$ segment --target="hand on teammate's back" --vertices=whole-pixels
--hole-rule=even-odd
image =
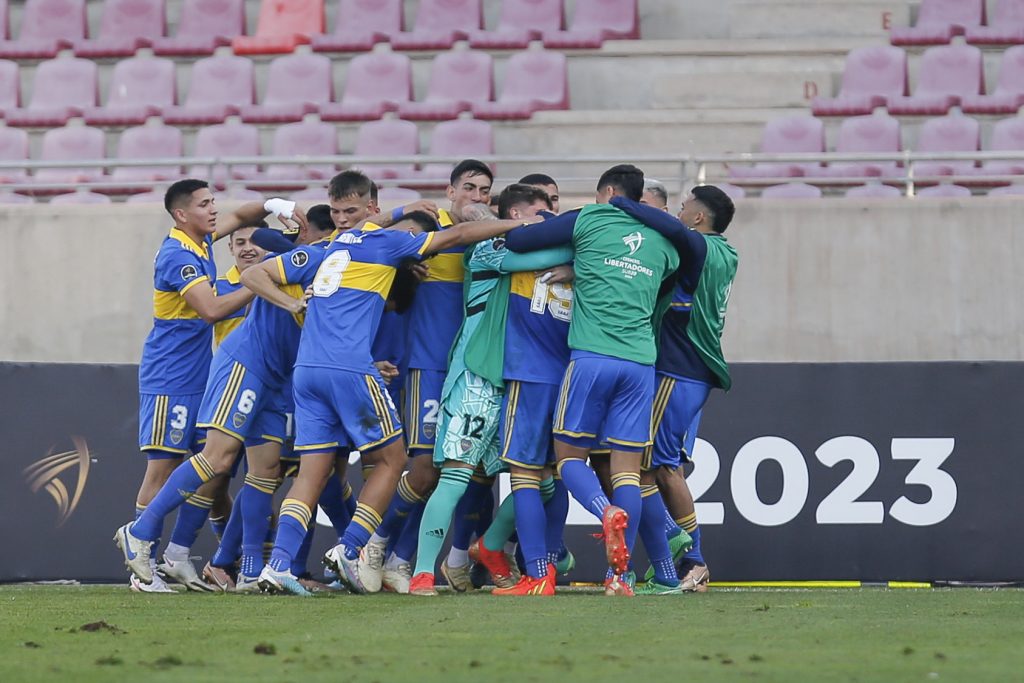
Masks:
[[[540,281],[546,285],[572,283],[575,279],[575,273],[574,268],[570,265],[566,264],[551,268],[545,271],[541,277]]]
[[[385,360],[380,361],[375,361],[374,364],[380,373],[382,380],[387,384],[388,384],[399,375],[399,368],[390,362]]]
[[[422,211],[430,214],[436,219],[439,215],[439,209],[436,203],[430,200],[419,200],[403,206],[403,213],[408,214],[417,211]]]

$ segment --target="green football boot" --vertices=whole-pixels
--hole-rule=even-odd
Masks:
[[[685,530],[680,529],[680,533],[669,539],[669,548],[671,552],[674,564],[678,566],[683,556],[693,547],[693,540]],[[652,581],[655,573],[652,565],[645,574],[644,581],[648,582]]]

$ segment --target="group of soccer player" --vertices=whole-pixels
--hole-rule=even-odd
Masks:
[[[558,183],[544,174],[532,174],[501,190],[492,214],[493,171],[480,161],[464,160],[451,172],[446,210],[424,200],[381,214],[373,181],[357,170],[341,172],[328,184],[328,203],[304,210],[282,198],[247,204],[223,217],[206,182],[179,180],[166,191],[165,207],[175,224],[155,258],[154,323],[140,363],[140,445],[148,465],[136,501],[136,518],[114,534],[137,591],[169,593],[165,578],[199,591],[314,593],[326,589],[436,595],[435,569],[446,538],[452,543],[438,570],[454,592],[473,590],[489,578],[495,595],[554,595],[557,576],[573,569],[575,559],[562,540],[571,495],[601,521],[607,565],[606,595],[665,594],[705,590],[710,577],[682,465],[692,452],[702,408],[712,388],[731,387],[720,344],[738,254],[723,235],[735,212],[729,196],[714,186],[695,187],[674,218],[668,211],[666,190],[632,165],[613,166],[597,182],[595,203],[560,214]],[[318,507],[329,517],[338,541],[323,557],[329,584],[315,582],[306,569]],[[191,548],[208,518],[220,545],[200,575],[192,563]],[[213,240],[227,237],[236,265],[218,280],[212,254]],[[638,585],[631,558],[639,534],[651,562],[644,581]],[[364,480],[357,501],[346,478],[350,454],[358,452]],[[512,493],[495,509],[494,478],[509,471]],[[179,510],[160,565],[155,561],[165,518]],[[232,502],[227,483],[243,467],[243,486]],[[275,514],[274,495],[288,477],[294,479]],[[284,231],[265,226],[268,215],[280,219]]]

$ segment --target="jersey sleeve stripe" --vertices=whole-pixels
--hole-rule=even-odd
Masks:
[[[209,278],[207,275],[203,275],[196,278],[190,282],[181,289],[179,293],[183,295],[194,286],[200,283],[205,281],[209,282]]]
[[[278,256],[275,260],[277,266],[278,272],[280,279],[280,284],[289,284],[284,266],[283,256]]]
[[[418,254],[423,255],[433,240],[435,233],[431,232],[426,234],[426,237],[423,243],[418,250]]]

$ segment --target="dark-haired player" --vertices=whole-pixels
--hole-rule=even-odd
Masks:
[[[551,176],[541,173],[532,173],[521,178],[518,183],[528,185],[542,189],[548,196],[552,205],[552,211],[557,215],[560,211],[560,195],[557,183]]]

